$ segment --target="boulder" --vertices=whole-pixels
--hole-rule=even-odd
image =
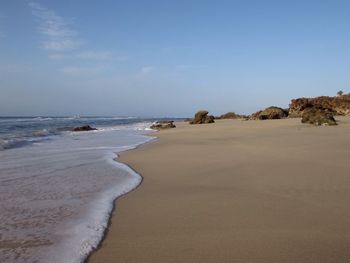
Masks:
[[[317,97],[313,98],[303,98],[293,99],[290,104],[289,111],[289,117],[301,117],[305,109],[313,107],[323,109],[333,113],[336,115],[350,115],[350,94],[345,94],[347,95],[342,95],[334,97],[324,96]]]
[[[156,121],[158,122],[154,122],[150,127],[152,129],[157,130],[161,130],[173,128],[177,128],[176,127],[174,123],[174,121]]]
[[[227,112],[227,113],[220,115],[222,116],[216,117],[214,118],[216,119],[236,119],[241,117],[242,116],[238,115],[234,112]]]
[[[304,123],[308,123],[313,124],[317,126],[324,125],[337,125],[337,123],[335,119],[334,118],[333,113],[323,109],[314,107],[304,109],[302,114],[302,118],[301,122]]]
[[[245,115],[236,114],[235,112],[228,112],[219,116],[215,116],[215,119],[249,119],[249,116]]]
[[[88,125],[83,126],[77,127],[76,127],[72,130],[76,132],[85,131],[90,131],[97,130],[97,129],[92,127]]]
[[[195,114],[194,118],[190,121],[190,124],[201,124],[214,123],[214,116],[210,115],[208,115],[208,111],[199,111]]]
[[[273,106],[265,109],[252,114],[250,119],[257,120],[280,119],[285,118],[288,116],[288,111],[284,109],[277,107]]]
[[[215,117],[212,115],[208,115],[205,119],[204,123],[206,124],[210,123],[214,123],[215,121]]]

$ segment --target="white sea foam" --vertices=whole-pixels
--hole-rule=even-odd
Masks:
[[[147,131],[152,129],[147,128],[152,124],[149,122],[144,122],[142,123],[135,123],[131,124],[119,125],[103,127],[99,127],[99,129],[93,132],[115,131],[116,130],[129,130],[131,129],[137,131]]]
[[[68,133],[64,136],[58,136],[49,141],[21,148],[16,148],[0,152],[0,225],[1,233],[0,262],[82,262],[87,256],[99,243],[105,230],[113,204],[113,200],[133,189],[140,183],[141,177],[125,165],[115,162],[115,153],[133,148],[152,139],[144,135],[146,124],[140,126],[116,130],[106,130],[99,132]]]
[[[32,120],[43,121],[53,120],[53,118],[49,117],[36,117]]]
[[[32,143],[36,143],[42,141],[48,140],[51,138],[47,137],[43,138],[44,136],[45,135],[40,136],[38,135],[37,137],[33,137],[17,138],[4,139],[0,139],[0,151],[16,147],[27,145]]]

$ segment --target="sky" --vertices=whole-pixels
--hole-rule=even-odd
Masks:
[[[0,116],[56,116],[89,115],[98,116],[187,117],[204,108],[214,114],[220,114],[230,111],[247,114],[272,105],[286,107],[293,98],[336,94],[339,89],[350,93],[350,1],[332,0],[295,0],[291,1],[253,0],[210,1],[182,0],[130,0],[126,1],[110,0],[35,0],[0,0]]]

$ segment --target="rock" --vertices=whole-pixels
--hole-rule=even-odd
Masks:
[[[337,123],[335,119],[334,118],[332,113],[323,109],[322,109],[314,107],[310,108],[307,108],[303,110],[301,123],[308,123],[313,124],[318,126],[321,125],[337,125]]]
[[[212,115],[208,115],[205,119],[204,123],[206,124],[210,123],[214,123],[215,121],[215,117]]]
[[[174,126],[174,121],[156,121],[158,122],[154,122],[150,127],[151,129],[158,130],[168,129],[172,128],[176,128],[175,124]]]
[[[88,125],[84,126],[76,127],[72,130],[76,132],[85,131],[90,131],[97,130],[97,129],[92,127]]]
[[[336,115],[350,115],[350,94],[345,94],[347,95],[342,95],[334,97],[324,96],[313,98],[303,98],[293,99],[290,104],[289,111],[289,117],[301,117],[303,112],[307,108],[311,108],[311,107],[323,109],[333,113]]]
[[[220,115],[222,116],[216,117],[214,118],[216,119],[236,119],[242,117],[233,112],[227,112],[227,113]]]
[[[195,114],[194,118],[190,121],[190,124],[201,124],[214,123],[214,116],[210,115],[208,115],[208,111],[199,111]]]
[[[266,110],[259,111],[253,114],[252,114],[250,119],[257,120],[279,119],[286,118],[288,115],[288,111],[284,109],[277,107],[273,106],[271,107],[264,109]]]
[[[290,104],[289,112],[289,116],[290,118],[294,118],[301,117],[302,114],[304,109],[308,108],[313,107],[312,103],[308,101],[310,100],[306,98],[300,98],[298,99],[293,99]]]
[[[251,120],[255,120],[259,119],[260,113],[261,115],[262,111],[263,110],[258,111],[252,114],[250,117]]]
[[[219,116],[216,116],[215,119],[245,119],[249,118],[249,116],[236,114],[235,112],[228,112]]]

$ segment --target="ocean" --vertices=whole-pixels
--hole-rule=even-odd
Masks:
[[[76,117],[0,117],[0,262],[50,262],[55,263],[84,262],[91,251],[96,248],[103,237],[116,198],[132,190],[140,184],[142,177],[126,165],[116,162],[117,153],[134,148],[141,144],[148,142],[153,138],[145,135],[151,132],[148,128],[155,119],[145,119],[130,117]],[[98,128],[98,131],[78,132],[71,132],[72,127],[87,125]]]

